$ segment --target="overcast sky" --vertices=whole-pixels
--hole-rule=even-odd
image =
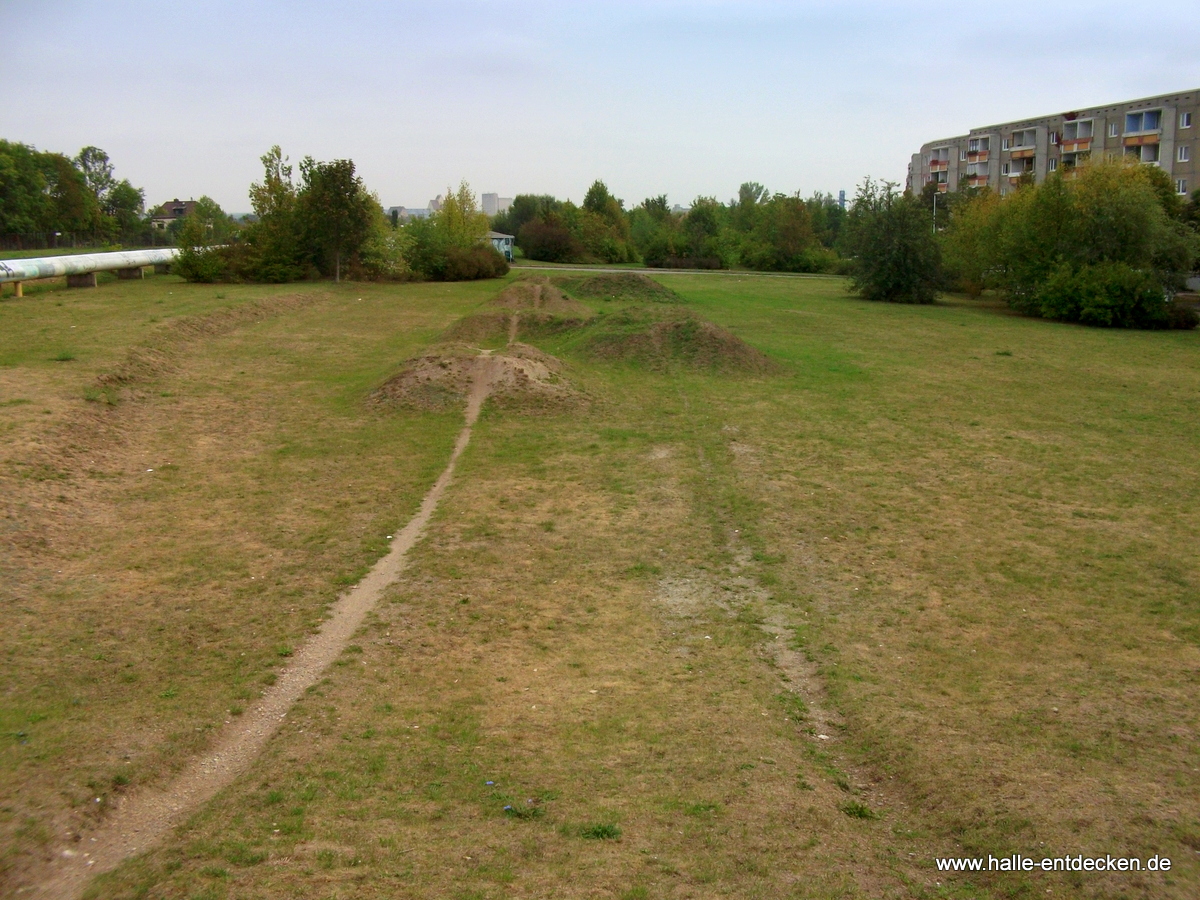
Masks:
[[[986,124],[1200,87],[1200,17],[1195,1],[959,5],[935,2],[723,2],[719,0],[640,0],[636,2],[341,2],[0,0],[0,137],[72,155],[89,143],[107,150],[120,176],[145,189],[148,204],[208,194],[231,212],[249,211],[247,188],[261,173],[259,157],[276,143],[294,160],[351,158],[384,205],[424,206],[431,197],[465,178],[477,193],[549,193],[579,201],[593,179],[602,178],[629,207],[657,193],[684,205],[700,194],[728,200],[743,181],[759,181],[775,192],[852,191],[865,174],[903,182],[907,161],[922,143]]]

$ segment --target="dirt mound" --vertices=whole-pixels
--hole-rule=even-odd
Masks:
[[[481,346],[505,337],[511,341],[523,337],[528,338],[558,333],[578,328],[594,316],[594,312],[583,304],[566,296],[544,276],[516,280],[503,290],[488,304],[500,310],[477,313],[459,320],[447,328],[442,337],[443,341]]]
[[[504,351],[480,352],[463,344],[451,344],[432,347],[424,353],[407,361],[401,371],[373,393],[372,400],[379,405],[408,407],[435,411],[448,409],[465,403],[472,382],[478,378],[486,379],[490,385],[490,401],[499,407],[531,411],[573,407],[587,400],[562,376],[562,364],[554,357],[528,345],[513,342]]]
[[[582,340],[581,348],[587,355],[600,359],[635,361],[654,369],[663,369],[680,364],[693,368],[727,372],[767,374],[777,371],[779,366],[762,352],[720,326],[689,315],[660,316],[635,307],[604,318],[589,329],[592,333]]]
[[[611,273],[578,278],[558,278],[554,282],[569,294],[576,297],[609,301],[624,301],[670,303],[681,303],[684,299],[675,292],[644,275],[635,273]]]
[[[442,334],[442,340],[446,342],[479,345],[504,336],[509,330],[511,313],[499,312],[489,312],[468,316],[458,320],[448,327]]]
[[[492,305],[523,313],[532,309],[551,316],[586,319],[595,314],[585,305],[567,296],[545,276],[534,276],[513,281],[491,301]]]

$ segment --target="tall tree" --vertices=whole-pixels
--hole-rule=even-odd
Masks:
[[[0,140],[0,233],[27,233],[47,230],[47,225],[52,214],[49,199],[46,193],[47,185],[37,151],[28,145]]]
[[[54,229],[67,232],[84,233],[96,231],[101,213],[99,206],[82,173],[69,158],[61,153],[40,153],[43,173],[46,181],[46,192],[54,206]]]
[[[114,168],[106,152],[96,146],[89,146],[80,150],[74,161],[76,166],[83,174],[89,188],[102,207],[108,193],[115,184],[113,173]]]
[[[342,259],[360,249],[370,230],[373,218],[372,204],[377,204],[356,174],[353,161],[344,159],[318,163],[309,156],[301,162],[302,185],[297,198],[299,211],[307,241],[319,265],[332,261],[335,281],[340,281]]]

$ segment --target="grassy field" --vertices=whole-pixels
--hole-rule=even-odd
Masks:
[[[1191,543],[1199,523],[1200,338],[1194,333],[1109,333],[1014,317],[992,303],[954,300],[919,308],[869,304],[847,296],[841,279],[660,276],[692,313],[724,326],[778,363],[773,375],[596,361],[569,332],[538,339],[593,402],[566,414],[487,408],[448,494],[407,573],[322,683],[301,702],[250,773],[193,816],[167,843],[97,880],[92,897],[1045,897],[1193,897],[1200,882],[1200,575]],[[38,856],[68,832],[82,835],[120,793],[161,782],[252,701],[342,588],[366,570],[442,468],[461,420],[457,414],[377,409],[366,398],[403,360],[495,294],[500,285],[210,287],[162,277],[0,302],[0,600],[3,604],[0,787],[0,886],[22,885]],[[1169,856],[1170,873],[945,875],[935,856]],[[584,299],[605,315],[623,304]]]

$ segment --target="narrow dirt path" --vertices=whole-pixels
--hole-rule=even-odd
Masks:
[[[57,900],[76,900],[91,877],[116,867],[125,859],[150,848],[197,807],[206,802],[248,768],[284,720],[291,706],[341,653],[385,589],[399,578],[405,567],[407,555],[427,525],[451,479],[457,461],[469,442],[472,429],[499,373],[500,361],[484,354],[475,362],[464,423],[445,469],[424,498],[417,513],[394,538],[389,551],[362,580],[336,602],[321,629],[300,648],[257,704],[235,723],[225,728],[211,751],[193,761],[176,779],[162,789],[149,789],[129,795],[102,826],[79,842],[57,848],[50,872],[28,896]]]

